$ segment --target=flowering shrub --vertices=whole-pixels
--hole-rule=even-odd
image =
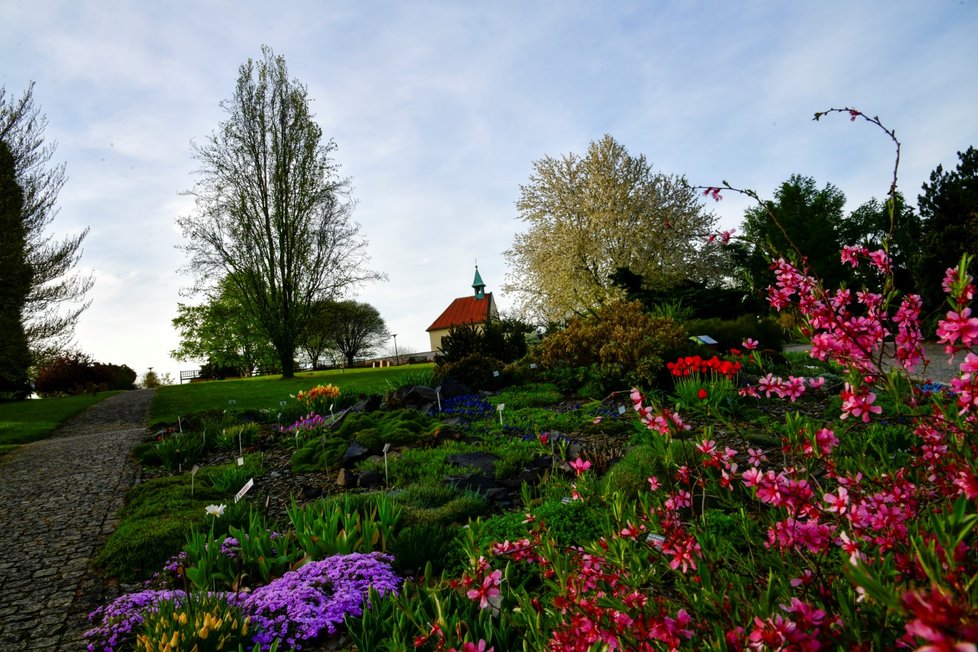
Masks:
[[[624,382],[649,384],[654,381],[661,368],[663,357],[685,345],[686,332],[683,326],[669,318],[648,316],[639,301],[610,303],[597,308],[592,315],[572,317],[565,329],[548,335],[543,341],[537,354],[541,364],[552,376],[564,369],[572,371],[579,386],[586,383],[603,385],[593,388],[595,394],[604,396],[612,389],[619,389]],[[554,382],[568,384],[566,380],[555,378]]]

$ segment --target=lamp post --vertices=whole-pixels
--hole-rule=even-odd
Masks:
[[[399,365],[399,358],[397,346],[396,341],[397,334],[392,334],[393,339],[394,343],[395,353],[395,365]]]

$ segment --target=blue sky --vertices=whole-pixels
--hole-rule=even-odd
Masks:
[[[716,185],[722,180],[768,195],[793,172],[842,188],[851,208],[886,193],[893,164],[893,145],[878,131],[840,116],[813,123],[814,111],[849,105],[879,116],[904,143],[899,186],[912,201],[935,166],[954,167],[957,152],[978,143],[978,8],[975,0],[771,2],[337,2],[318,1],[248,2],[93,2],[34,0],[0,5],[0,83],[15,97],[34,80],[36,101],[50,121],[46,138],[59,144],[55,159],[67,162],[68,183],[61,194],[53,232],[58,236],[91,227],[81,265],[97,274],[90,307],[77,329],[78,346],[100,360],[172,372],[195,366],[168,358],[178,339],[170,324],[188,279],[177,273],[184,261],[174,217],[194,210],[182,192],[193,186],[190,141],[205,139],[224,117],[219,103],[232,95],[239,66],[266,44],[286,58],[291,75],[307,84],[318,123],[337,142],[336,161],[352,180],[357,204],[355,216],[368,240],[373,266],[391,280],[362,288],[357,298],[378,307],[403,350],[427,351],[426,328],[452,299],[470,292],[474,260],[504,311],[512,302],[499,292],[507,271],[503,254],[520,228],[514,204],[537,159],[585,151],[589,143],[608,133],[661,172],[684,175],[696,185]],[[738,226],[747,203],[729,194],[715,209],[724,228]]]

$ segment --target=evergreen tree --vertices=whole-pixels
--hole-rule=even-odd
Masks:
[[[914,277],[924,302],[924,309],[929,312],[940,311],[944,303],[941,283],[947,268],[956,266],[963,253],[978,254],[978,150],[971,146],[965,152],[958,152],[959,163],[955,170],[946,172],[940,164],[930,175],[930,183],[923,184],[923,194],[918,197],[918,209],[922,222],[921,251],[914,267]],[[972,267],[971,274],[977,271]]]
[[[0,235],[0,329],[0,399],[23,398],[29,393],[28,371],[30,364],[30,354],[23,322],[24,307],[30,290],[32,275],[26,252],[26,229],[23,219],[24,194],[16,179],[14,156],[5,142],[0,139]]]
[[[813,178],[794,174],[777,189],[774,201],[746,210],[742,241],[732,246],[732,257],[741,271],[742,279],[755,295],[763,295],[774,280],[769,267],[773,258],[790,257],[803,262],[826,283],[826,287],[837,287],[846,277],[839,264],[841,247],[840,238],[845,197],[841,190],[830,184],[819,190]]]

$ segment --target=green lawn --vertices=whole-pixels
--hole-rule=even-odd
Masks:
[[[420,383],[431,382],[432,363],[407,366],[324,371],[298,373],[294,379],[284,380],[279,376],[266,376],[253,378],[200,382],[166,386],[158,389],[150,413],[150,423],[176,423],[177,417],[206,410],[228,408],[232,400],[234,409],[243,410],[278,409],[281,401],[290,401],[292,395],[317,385],[330,383],[336,385],[344,395],[380,394],[402,385],[414,382]]]
[[[20,445],[45,438],[57,427],[73,416],[117,392],[101,392],[95,395],[86,395],[58,398],[36,399],[21,401],[0,403],[0,456]]]

